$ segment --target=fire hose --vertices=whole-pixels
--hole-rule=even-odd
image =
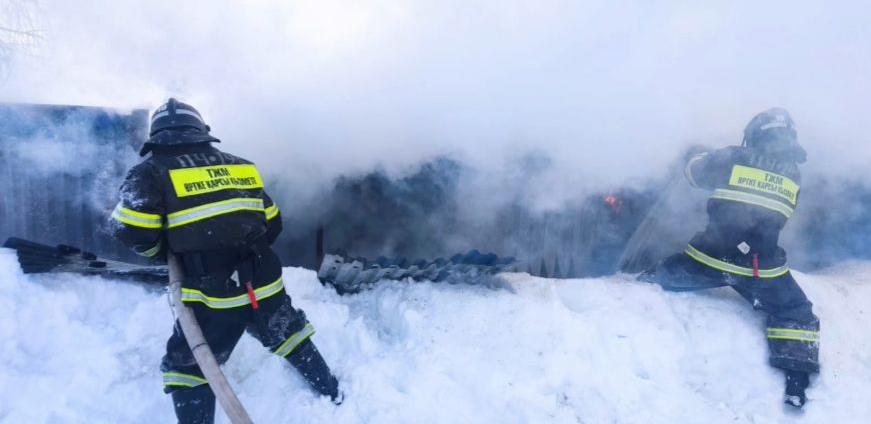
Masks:
[[[185,276],[179,259],[176,255],[169,253],[168,258],[170,301],[172,307],[184,335],[196,361],[221,406],[233,424],[252,424],[252,421],[221,370],[203,334],[192,309],[184,304],[181,299],[181,287]]]

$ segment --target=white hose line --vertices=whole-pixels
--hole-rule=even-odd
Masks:
[[[221,406],[233,424],[253,424],[247,412],[239,400],[222,371],[205,339],[198,323],[191,308],[186,306],[181,300],[181,289],[184,273],[178,257],[169,252],[168,261],[171,305],[181,326],[182,331],[201,370]]]

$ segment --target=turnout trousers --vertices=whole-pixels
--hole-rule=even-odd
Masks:
[[[273,252],[269,250],[263,254],[262,262],[253,273],[253,284],[258,302],[258,309],[254,310],[247,294],[241,296],[215,297],[213,292],[208,296],[196,290],[182,292],[186,305],[192,308],[203,333],[219,364],[225,364],[243,333],[247,332],[273,353],[289,360],[317,390],[330,394],[336,383],[310,339],[314,331],[303,311],[294,308],[281,283],[281,267]],[[166,344],[166,353],[161,363],[165,393],[172,393],[176,413],[181,423],[210,423],[214,421],[215,399],[188,345],[177,320],[173,332]],[[212,261],[214,272],[210,272],[213,281],[226,280],[228,293],[237,294],[239,289],[230,277],[237,264],[233,260],[219,267],[220,261]],[[313,380],[313,375],[329,387],[321,388]],[[312,362],[319,367],[312,372],[304,367]]]
[[[659,284],[667,291],[692,291],[727,286],[733,288],[757,310],[764,312],[767,316],[767,325],[766,334],[770,352],[769,361],[772,366],[780,369],[812,373],[819,372],[819,319],[812,313],[812,304],[789,272],[773,278],[755,278],[730,273],[709,267],[693,259],[685,253],[679,253],[665,259],[639,276],[640,280]]]

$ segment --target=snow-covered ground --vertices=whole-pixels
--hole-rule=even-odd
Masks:
[[[804,414],[785,413],[781,403],[782,375],[767,366],[763,318],[728,289],[682,294],[666,293],[657,287],[635,282],[628,276],[580,280],[547,280],[516,273],[504,276],[511,289],[493,290],[481,287],[387,282],[367,293],[342,297],[320,285],[310,270],[285,268],[284,279],[295,304],[305,310],[318,331],[314,339],[340,379],[347,400],[340,408],[312,394],[291,368],[245,335],[225,369],[256,423],[428,423],[766,423],[770,422],[871,423],[871,322],[871,263],[853,263],[820,273],[796,275],[822,320],[822,373],[813,382]],[[158,366],[172,322],[166,298],[129,284],[70,275],[23,276],[11,251],[0,248],[0,423],[141,423],[174,422],[169,397],[163,394]],[[218,422],[227,422],[221,411]]]

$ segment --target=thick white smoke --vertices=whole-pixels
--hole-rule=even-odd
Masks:
[[[256,161],[270,178],[273,193],[295,202],[281,206],[293,219],[315,221],[312,198],[340,175],[363,173],[381,165],[395,176],[434,156],[447,153],[471,166],[475,172],[463,175],[459,213],[470,229],[490,224],[497,209],[518,200],[533,211],[556,210],[588,194],[665,175],[668,166],[692,143],[715,147],[739,143],[743,127],[755,113],[775,105],[791,110],[810,160],[803,168],[808,185],[822,177],[848,177],[864,185],[871,160],[865,112],[871,109],[871,30],[866,23],[871,7],[865,2],[772,1],[651,2],[647,1],[443,1],[327,0],[234,2],[226,0],[173,2],[21,1],[1,10],[7,25],[12,12],[28,18],[27,25],[38,30],[36,42],[0,58],[7,71],[0,85],[0,100],[152,109],[172,95],[193,104],[201,110],[225,149]],[[522,169],[527,157],[544,159],[542,169]],[[458,247],[478,242],[460,239]]]
[[[871,8],[864,2],[833,4],[814,1],[734,2],[488,1],[416,1],[412,2],[319,0],[313,1],[64,2],[47,0],[35,6],[43,36],[39,53],[20,57],[2,86],[2,100],[152,108],[172,94],[198,106],[228,149],[246,153],[272,171],[302,182],[319,182],[342,172],[368,169],[380,162],[392,170],[440,152],[452,152],[484,165],[511,153],[537,147],[556,158],[555,193],[586,183],[616,182],[657,172],[690,140],[718,144],[737,141],[744,124],[757,111],[778,104],[793,112],[812,163],[866,165],[871,161],[863,111],[871,110],[871,52],[867,43],[871,36],[866,20]]]

